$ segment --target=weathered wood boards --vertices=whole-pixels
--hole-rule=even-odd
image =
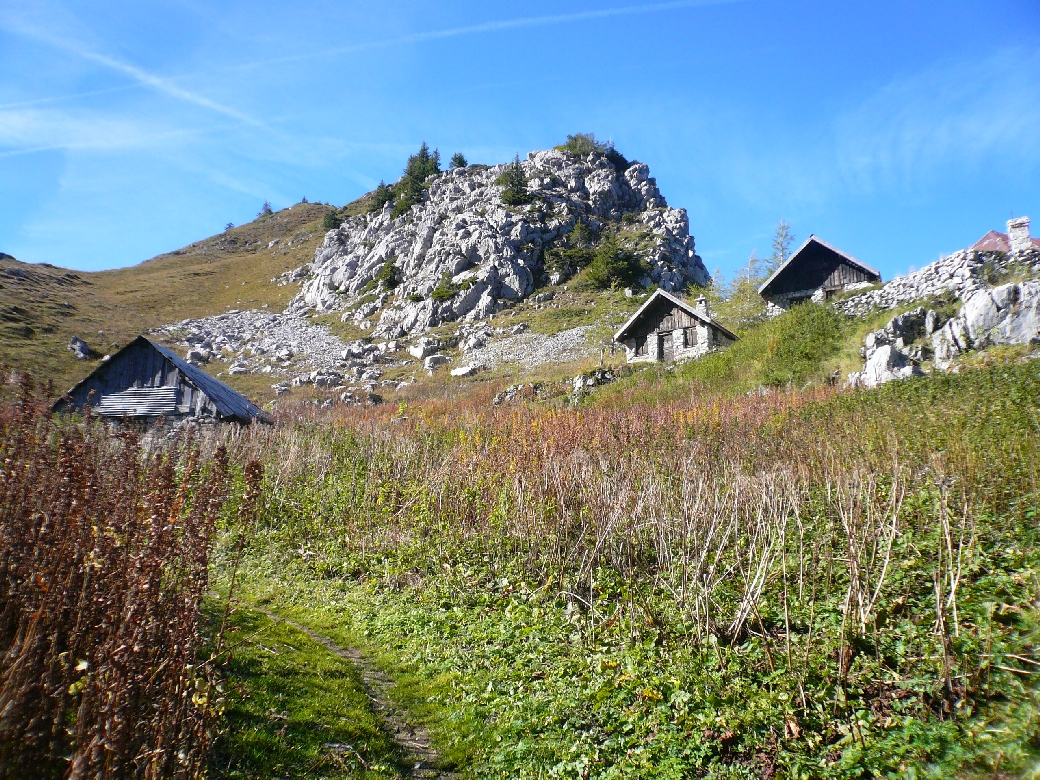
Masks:
[[[882,282],[880,273],[864,263],[814,236],[810,236],[802,246],[761,285],[759,292],[767,302],[780,309],[785,309],[796,303],[806,300],[827,300],[837,292]]]
[[[114,418],[144,419],[165,416],[172,421],[189,418],[244,423],[265,419],[265,415],[257,406],[225,384],[185,361],[170,350],[140,335],[97,368],[54,405],[54,412],[82,411],[88,407],[97,415]]]

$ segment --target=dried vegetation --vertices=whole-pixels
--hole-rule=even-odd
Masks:
[[[200,656],[200,601],[206,593],[212,530],[229,493],[230,469],[223,447],[204,459],[199,444],[187,436],[159,449],[145,449],[134,433],[111,434],[88,418],[80,426],[51,420],[45,399],[34,391],[31,378],[23,375],[19,398],[0,412],[0,778],[197,778],[204,772],[212,727],[220,712],[214,667]]]

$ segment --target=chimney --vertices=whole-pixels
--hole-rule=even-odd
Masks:
[[[703,295],[700,295],[696,300],[696,312],[706,318],[710,319],[710,315],[707,298]]]
[[[1031,249],[1032,246],[1030,238],[1030,221],[1029,217],[1021,217],[1010,219],[1007,223],[1009,247],[1011,253],[1017,253]]]

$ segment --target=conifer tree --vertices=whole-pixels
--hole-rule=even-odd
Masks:
[[[450,167],[453,169],[468,167],[468,162],[464,155],[460,152],[455,152],[451,158],[450,163]]]
[[[499,178],[498,183],[504,187],[502,195],[502,202],[507,205],[521,205],[530,201],[530,196],[527,190],[526,179],[518,153],[513,162],[509,164],[504,172]]]
[[[791,231],[790,225],[782,218],[777,225],[772,242],[773,253],[766,265],[767,276],[776,270],[785,263],[790,256],[790,248],[795,236]]]

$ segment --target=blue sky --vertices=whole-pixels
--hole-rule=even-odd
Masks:
[[[0,0],[0,249],[21,259],[90,270],[130,265],[252,219],[266,198],[278,209],[306,198],[342,204],[399,175],[407,156],[424,140],[447,156],[460,150],[473,162],[495,163],[561,142],[569,132],[594,132],[629,157],[648,163],[671,206],[687,208],[699,251],[709,268],[732,274],[754,250],[765,256],[777,220],[789,221],[799,242],[813,232],[880,269],[886,279],[969,244],[1013,215],[1033,215],[1040,235],[1040,3],[1035,0],[814,2],[695,0],[688,2],[272,2]]]

